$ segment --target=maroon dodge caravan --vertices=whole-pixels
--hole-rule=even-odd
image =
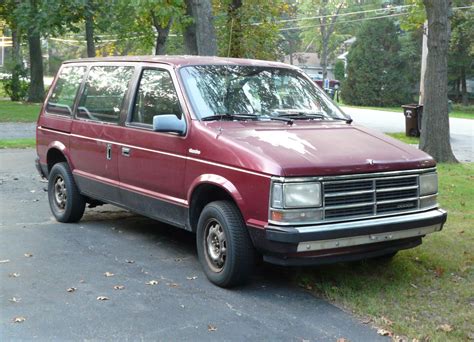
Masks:
[[[42,109],[37,126],[37,167],[42,176],[48,178],[49,203],[53,214],[61,222],[76,222],[82,218],[87,202],[92,206],[109,203],[195,233],[199,259],[208,278],[217,285],[227,287],[242,283],[250,277],[257,254],[262,256],[265,261],[281,265],[312,265],[368,258],[392,257],[397,251],[418,246],[425,235],[441,230],[448,216],[437,204],[438,183],[434,160],[425,153],[382,134],[356,125],[299,69],[282,63],[240,59],[175,56],[83,59],[65,62],[58,73]]]

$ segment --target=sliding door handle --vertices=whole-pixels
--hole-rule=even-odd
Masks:
[[[130,155],[131,149],[127,147],[122,147],[122,155],[126,157],[129,157]]]
[[[107,160],[111,160],[112,156],[112,144],[107,144],[106,149],[106,158]]]

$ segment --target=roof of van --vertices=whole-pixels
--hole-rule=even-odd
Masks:
[[[106,62],[136,62],[161,63],[179,67],[179,66],[200,65],[236,65],[259,66],[273,67],[296,68],[294,66],[279,62],[238,58],[232,58],[201,56],[193,56],[181,55],[183,56],[161,55],[156,56],[152,55],[147,56],[117,56],[93,58],[88,58],[69,60],[63,63]]]

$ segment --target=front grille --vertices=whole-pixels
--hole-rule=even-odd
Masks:
[[[323,181],[323,190],[324,196],[323,211],[325,220],[336,220],[375,216],[415,210],[419,208],[419,178],[417,174],[397,176],[381,176],[350,180],[345,180]]]

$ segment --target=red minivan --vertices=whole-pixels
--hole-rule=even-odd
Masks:
[[[418,246],[425,235],[441,230],[448,216],[437,204],[437,174],[433,158],[421,151],[382,134],[356,125],[299,69],[282,63],[242,59],[178,56],[151,56],[83,59],[64,62],[53,83],[37,122],[37,169],[49,181],[48,192],[51,211],[59,222],[76,222],[80,220],[88,203],[92,206],[109,203],[196,233],[198,255],[204,271],[211,282],[223,287],[229,287],[244,282],[251,275],[256,258],[261,255],[266,262],[282,265],[312,265],[368,258],[390,257],[400,250]]]

